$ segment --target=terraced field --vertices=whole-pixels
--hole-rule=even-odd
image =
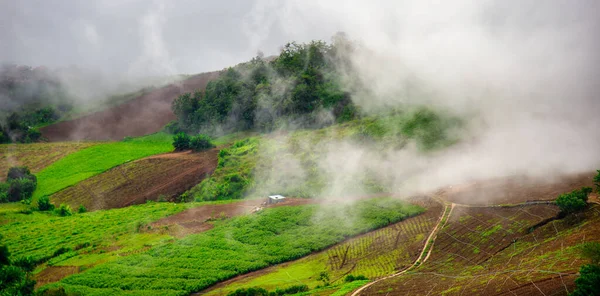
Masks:
[[[426,208],[427,212],[381,229],[353,238],[326,250],[295,261],[244,275],[214,286],[202,294],[211,295],[224,295],[241,288],[260,287],[269,290],[274,290],[279,287],[300,284],[305,284],[312,288],[324,284],[318,279],[320,272],[327,272],[330,278],[333,292],[340,289],[346,275],[363,275],[371,279],[379,278],[393,273],[409,266],[415,261],[420,253],[429,234],[439,219],[443,209],[443,205],[430,197],[411,198],[410,202]]]
[[[378,282],[364,290],[360,295],[564,295],[574,290],[574,281],[577,271],[584,261],[579,259],[577,245],[586,241],[600,241],[600,211],[597,205],[592,206],[587,212],[579,217],[547,221],[557,213],[558,209],[552,205],[534,205],[505,208],[456,207],[448,224],[438,235],[430,258],[422,266],[403,275]]]
[[[70,154],[75,152],[97,144],[93,142],[59,142],[55,143],[43,143],[21,144],[4,144],[0,145],[0,181],[4,181],[9,168],[13,166],[27,166],[34,174],[60,159]]]
[[[217,165],[217,148],[198,153],[186,152],[170,153],[153,156],[124,164],[113,168],[103,173],[85,180],[52,195],[51,200],[56,204],[67,203],[73,208],[83,205],[89,210],[117,208],[146,202],[148,200],[173,200],[187,190],[197,184],[214,171]]]

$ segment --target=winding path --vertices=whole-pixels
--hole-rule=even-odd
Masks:
[[[384,280],[401,275],[418,266],[426,261],[429,257],[433,249],[433,245],[439,229],[443,228],[450,216],[452,211],[456,205],[455,203],[448,204],[438,199],[438,201],[445,205],[444,211],[440,217],[438,222],[431,232],[427,239],[423,249],[416,260],[410,266],[399,272],[379,279],[371,282],[363,286],[350,295],[355,296],[359,295],[362,291],[374,284],[380,281]]]

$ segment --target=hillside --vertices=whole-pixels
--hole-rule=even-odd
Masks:
[[[143,94],[120,105],[75,119],[65,121],[46,126],[40,129],[42,136],[52,142],[61,141],[90,140],[120,140],[126,137],[135,137],[153,133],[160,131],[167,123],[176,118],[171,109],[171,102],[180,94],[203,89],[209,81],[219,76],[220,71],[195,75],[178,83],[165,86]]]

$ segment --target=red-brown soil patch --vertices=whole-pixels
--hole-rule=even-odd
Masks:
[[[85,180],[71,187],[65,189],[53,195],[52,200],[55,204],[66,203],[76,208],[83,204],[88,210],[93,210],[125,207],[130,205],[143,203],[149,200],[157,200],[161,199],[172,200],[198,183],[213,172],[217,164],[218,149],[211,150],[195,153],[189,151],[164,154],[152,156],[121,165],[108,171]]]
[[[158,132],[170,121],[175,119],[171,106],[172,101],[181,94],[204,89],[209,81],[219,77],[220,71],[196,75],[181,82],[172,84],[149,92],[118,106],[75,119],[57,123],[40,129],[42,136],[50,141],[99,140],[120,140],[127,136],[135,137]]]
[[[36,283],[35,287],[38,288],[46,284],[50,283],[57,282],[68,276],[78,273],[80,269],[78,266],[49,266],[34,276]]]
[[[554,200],[561,194],[567,192],[586,186],[592,186],[595,173],[588,173],[575,174],[547,180],[536,179],[524,176],[482,181],[462,185],[446,187],[440,190],[441,197],[448,201],[461,204],[477,204],[482,205],[503,204],[520,203],[528,201],[545,200]]]

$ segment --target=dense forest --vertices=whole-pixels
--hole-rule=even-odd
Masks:
[[[217,134],[250,129],[267,132],[278,128],[315,127],[354,119],[357,113],[357,108],[350,99],[350,94],[342,86],[340,65],[350,65],[346,53],[352,50],[352,45],[343,38],[336,38],[332,45],[321,41],[313,41],[307,44],[289,43],[284,46],[279,56],[272,58],[265,58],[260,55],[247,62],[228,69],[216,80],[209,83],[204,91],[182,95],[173,102],[172,108],[177,117],[177,121],[172,122],[167,126],[167,130],[174,133],[179,132]]]

